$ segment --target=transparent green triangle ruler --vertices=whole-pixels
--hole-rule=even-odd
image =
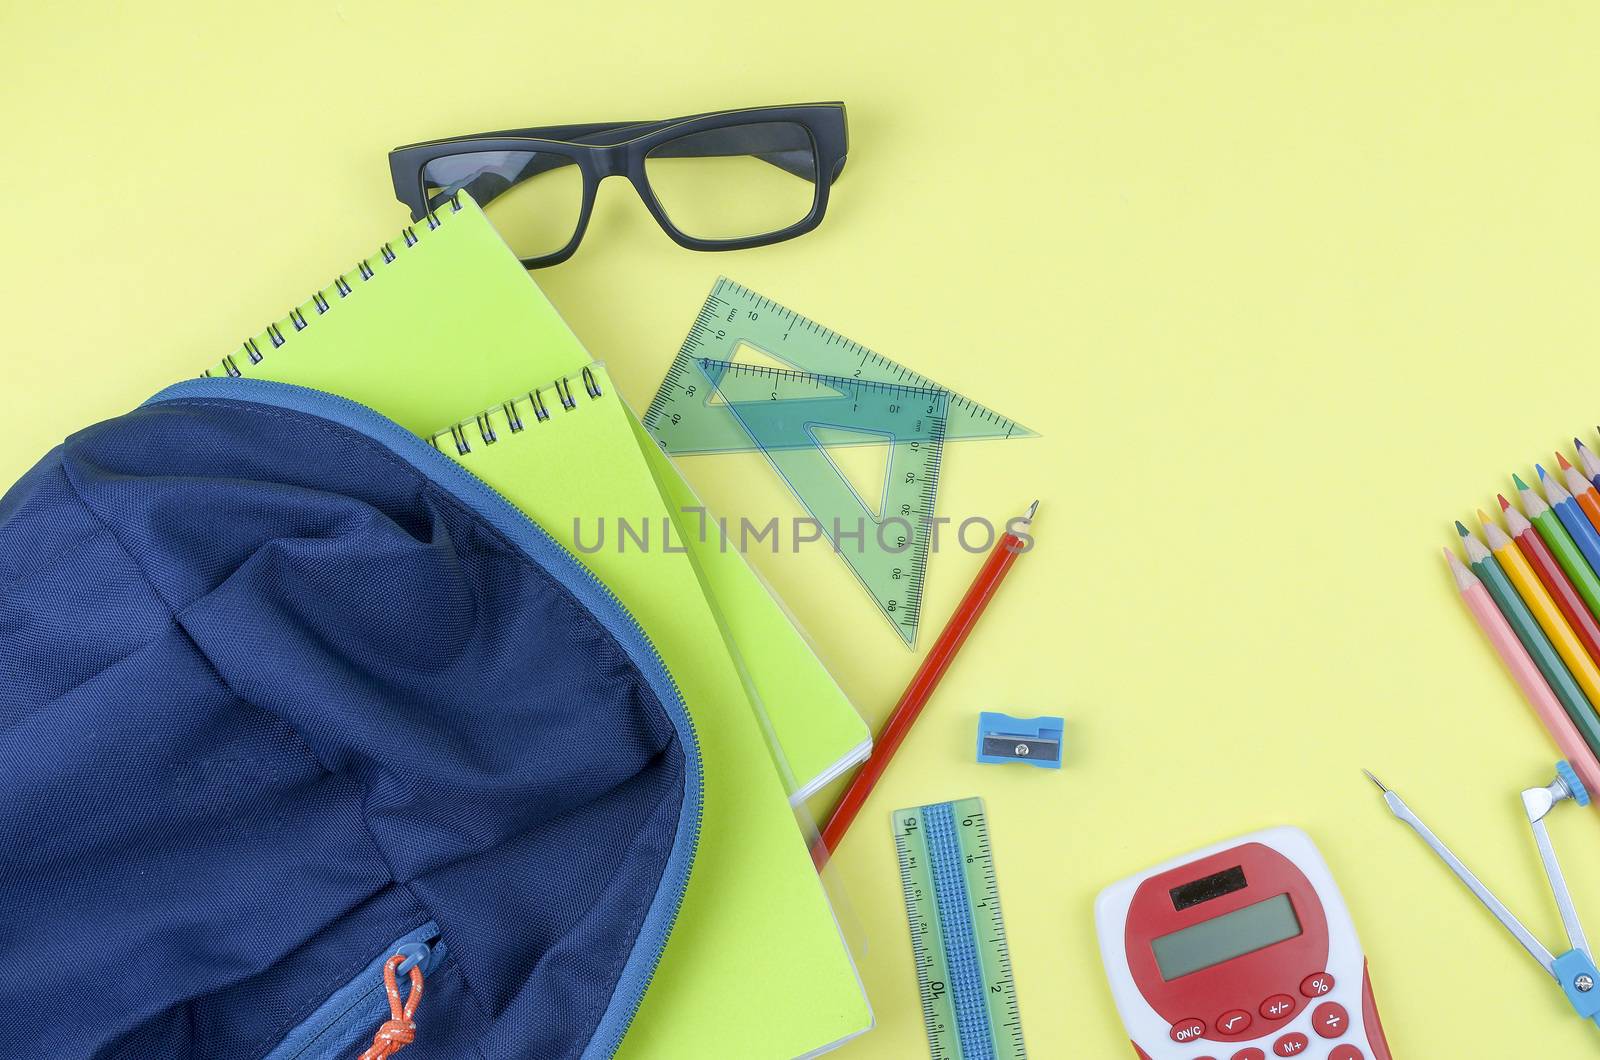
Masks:
[[[933,1060],[1024,1060],[1026,1055],[1015,983],[1006,940],[988,827],[981,798],[971,798],[896,811],[892,821],[924,1018]]]
[[[719,407],[707,392],[695,362],[703,359],[738,363],[745,352],[754,351],[798,371],[947,391],[950,395],[946,440],[1035,437],[1034,431],[723,276],[717,280],[642,419],[645,427],[669,455],[703,452],[746,451],[757,447],[727,409]]]
[[[712,452],[762,451],[908,646],[915,645],[931,543],[942,447],[946,440],[1032,437],[1028,428],[723,277],[715,285],[643,418],[643,425],[665,452],[674,456]],[[838,447],[889,444],[888,469],[882,490],[857,491],[826,450]]]
[[[950,396],[943,390],[702,359],[693,366],[748,438],[768,459],[907,645],[914,644],[920,620],[924,577],[930,550],[940,464]],[[888,448],[883,480],[871,501],[862,495],[827,451],[825,442],[843,436],[875,440]]]

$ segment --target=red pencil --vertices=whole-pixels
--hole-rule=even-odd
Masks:
[[[1512,538],[1554,601],[1590,657],[1600,664],[1600,626],[1546,544],[1529,522],[1503,495],[1497,495]]]
[[[1018,555],[1030,546],[1020,534],[1008,530],[999,540],[887,720],[868,760],[864,763],[831,816],[813,848],[813,859],[820,868],[847,831],[928,700]],[[1023,528],[1030,524],[1039,504],[1036,500],[1018,521]]]

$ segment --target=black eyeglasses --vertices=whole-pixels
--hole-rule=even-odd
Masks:
[[[389,153],[395,193],[418,220],[464,189],[482,206],[528,269],[557,264],[574,254],[589,221],[599,183],[608,176],[626,175],[658,223],[679,245],[696,250],[734,250],[790,239],[814,229],[823,218],[831,185],[845,165],[848,143],[845,106],[835,102],[717,112],[660,121],[572,125],[493,132],[408,145]]]

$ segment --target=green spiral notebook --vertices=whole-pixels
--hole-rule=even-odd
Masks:
[[[665,553],[652,538],[652,550],[580,552],[648,631],[678,681],[695,720],[705,771],[705,826],[686,899],[669,945],[619,1056],[790,1057],[819,1051],[871,1026],[870,1010],[800,832],[790,815],[781,778],[760,756],[767,742],[745,704],[741,678],[727,653],[710,659],[706,645],[720,643],[716,617],[709,607],[686,606],[702,589],[688,554]],[[626,409],[601,364],[518,395],[434,437],[437,448],[520,504],[568,548],[576,546],[565,498],[578,493],[599,510],[626,511],[657,529],[668,512],[637,446]]]
[[[871,1012],[790,805],[784,762],[802,786],[866,745],[866,728],[742,557],[684,535],[672,509],[694,504],[687,485],[642,433],[602,367],[594,364],[470,199],[415,227],[244,345],[210,372],[259,376],[335,392],[369,405],[436,444],[530,515],[606,582],[650,634],[683,692],[700,739],[706,781],[701,843],[677,925],[620,1055],[636,1057],[787,1057],[820,1052],[871,1027]],[[677,548],[587,550],[597,513],[680,527]]]
[[[369,405],[418,435],[427,435],[535,384],[577,373],[592,359],[471,199],[462,194],[459,207],[407,228],[391,242],[208,370],[207,374],[259,376],[341,394]],[[868,755],[871,732],[785,611],[741,554],[702,532],[694,493],[666,456],[638,429],[639,446],[676,523],[678,540],[688,548],[777,745],[776,759],[797,804]]]

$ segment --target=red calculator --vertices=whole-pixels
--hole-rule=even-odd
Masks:
[[[1392,1060],[1378,1017],[1362,948],[1345,904],[1321,854],[1303,830],[1285,827],[1259,832],[1170,861],[1106,888],[1096,902],[1096,920],[1103,961],[1113,996],[1137,1055],[1144,1060],[1267,1060],[1278,1057],[1305,1057],[1311,1060]]]

